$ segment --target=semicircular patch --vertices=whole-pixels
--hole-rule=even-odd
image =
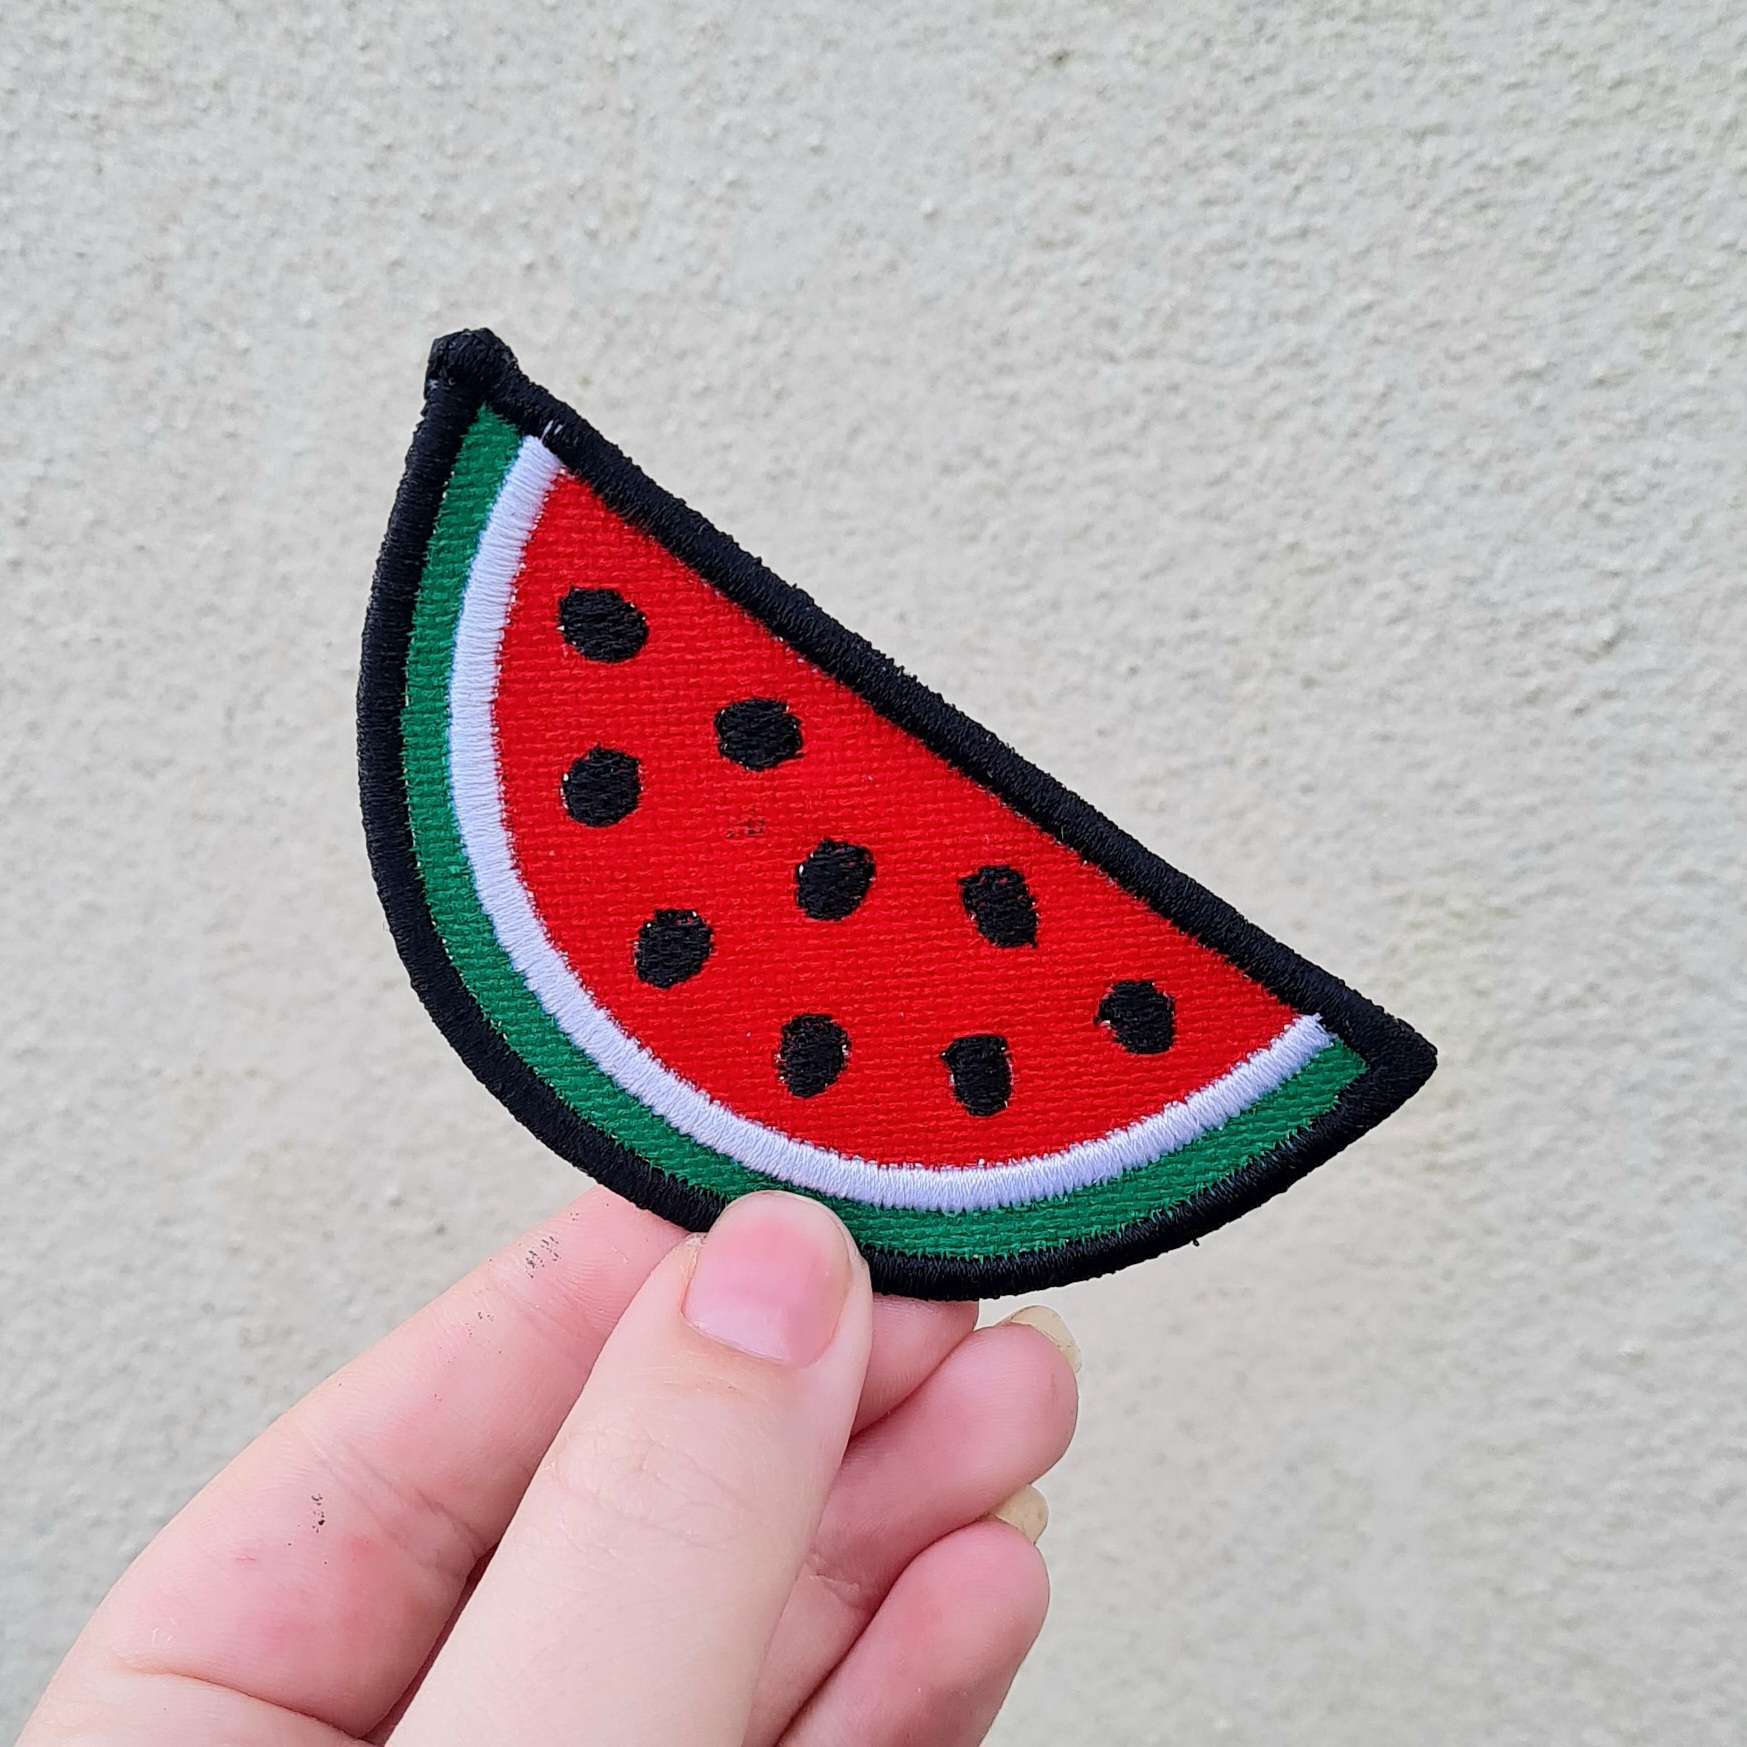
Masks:
[[[492,335],[468,332],[435,346],[426,405],[376,577],[359,694],[365,823],[379,889],[416,988],[459,1052],[512,1111],[558,1151],[632,1199],[699,1227],[729,1198],[759,1187],[790,1187],[828,1200],[855,1233],[884,1289],[960,1298],[1079,1278],[1190,1240],[1284,1187],[1398,1106],[1431,1072],[1433,1052],[1414,1032],[1263,934],[929,692],[642,475],[575,414],[527,381]]]

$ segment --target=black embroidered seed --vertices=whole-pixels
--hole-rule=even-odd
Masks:
[[[679,909],[661,909],[643,924],[635,946],[635,972],[644,983],[667,990],[698,974],[711,954],[713,938],[709,925],[694,911]]]
[[[1006,1038],[991,1034],[976,1034],[957,1039],[941,1054],[950,1072],[954,1094],[967,1112],[975,1116],[992,1116],[1005,1108],[1011,1096],[1011,1069]]]
[[[730,761],[754,771],[766,771],[798,756],[803,748],[800,722],[780,699],[751,698],[723,707],[714,718],[719,751]]]
[[[1034,901],[1022,874],[1011,866],[986,866],[959,882],[964,906],[981,935],[991,944],[1004,948],[1035,946],[1037,937],[1037,915]]]
[[[615,590],[604,588],[573,588],[560,600],[559,623],[563,635],[572,648],[589,660],[611,664],[626,662],[641,652],[648,638],[648,626],[644,614]]]
[[[1103,999],[1097,1011],[1097,1022],[1109,1027],[1117,1043],[1127,1052],[1143,1055],[1164,1053],[1174,1041],[1174,1001],[1149,980],[1126,980],[1115,983]]]
[[[628,753],[598,745],[571,765],[562,782],[563,799],[568,813],[578,823],[593,827],[605,827],[618,823],[636,809],[640,799],[639,761]]]
[[[778,1071],[787,1089],[798,1098],[811,1098],[827,1090],[840,1076],[848,1059],[849,1039],[842,1027],[826,1015],[806,1014],[790,1019],[783,1028],[777,1059]]]
[[[874,858],[866,847],[825,838],[796,869],[796,899],[804,914],[818,920],[842,920],[852,914],[865,900],[874,874]]]

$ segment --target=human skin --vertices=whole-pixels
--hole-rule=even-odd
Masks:
[[[122,1576],[70,1651],[21,1737],[21,1747],[337,1746],[362,1740],[414,1747],[586,1741],[714,1747],[965,1747],[983,1739],[1043,1621],[1049,1585],[1035,1542],[1045,1514],[1031,1483],[1061,1457],[1075,1426],[1077,1350],[1050,1312],[976,1331],[976,1307],[876,1298],[847,1231],[818,1203],[780,1193],[745,1197],[697,1239],[598,1189],[506,1248],[287,1412],[181,1511]]]

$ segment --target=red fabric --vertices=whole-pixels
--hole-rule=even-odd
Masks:
[[[1208,1082],[1272,1039],[1293,1015],[1272,996],[879,715],[564,475],[530,541],[506,631],[495,715],[512,846],[539,915],[578,977],[626,1030],[675,1071],[735,1111],[800,1138],[877,1161],[961,1165],[1054,1150],[1136,1120]],[[616,588],[647,616],[649,640],[637,657],[615,666],[584,660],[560,635],[558,601],[574,586]],[[765,773],[740,769],[719,755],[713,717],[724,704],[756,696],[784,699],[803,725],[802,756]],[[810,920],[795,904],[795,867],[827,836],[868,847],[877,867],[867,900],[843,921]],[[621,824],[591,829],[567,816],[560,787],[571,762],[600,743],[641,761],[641,805]],[[714,930],[713,954],[697,977],[665,991],[638,982],[632,954],[640,926],[659,908],[695,909]],[[1020,869],[1037,903],[1037,947],[1000,949],[982,939],[961,903],[959,880],[990,863]],[[775,1063],[784,1023],[807,1013],[830,1015],[850,1036],[849,1064],[831,1089],[804,1101],[785,1089]],[[1159,1056],[1126,1055],[1095,1019],[1104,994],[1121,979],[1150,979],[1176,1000],[1176,1042]],[[997,1032],[1010,1042],[1013,1092],[1004,1112],[975,1118],[956,1103],[941,1052],[958,1036]]]

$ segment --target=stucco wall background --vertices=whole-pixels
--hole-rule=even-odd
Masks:
[[[1747,361],[1746,22],[1723,1],[1149,6],[309,6],[249,21],[228,6],[79,3],[23,12],[0,35],[0,541],[9,629],[0,642],[0,1105],[6,1372],[0,1430],[0,1724],[16,1723],[91,1604],[158,1523],[273,1412],[576,1184],[472,1083],[407,990],[374,902],[354,813],[351,702],[363,598],[434,333],[482,320],[662,480],[929,680],[1263,923],[1414,1020],[1443,1047],[1441,1074],[1404,1115],[1259,1215],[1165,1262],[1055,1295],[1088,1352],[1082,1433],[1048,1490],[1055,1616],[996,1737],[1002,1742],[1738,1743],[1747,1708],[1747,1314],[1742,1059]]]

